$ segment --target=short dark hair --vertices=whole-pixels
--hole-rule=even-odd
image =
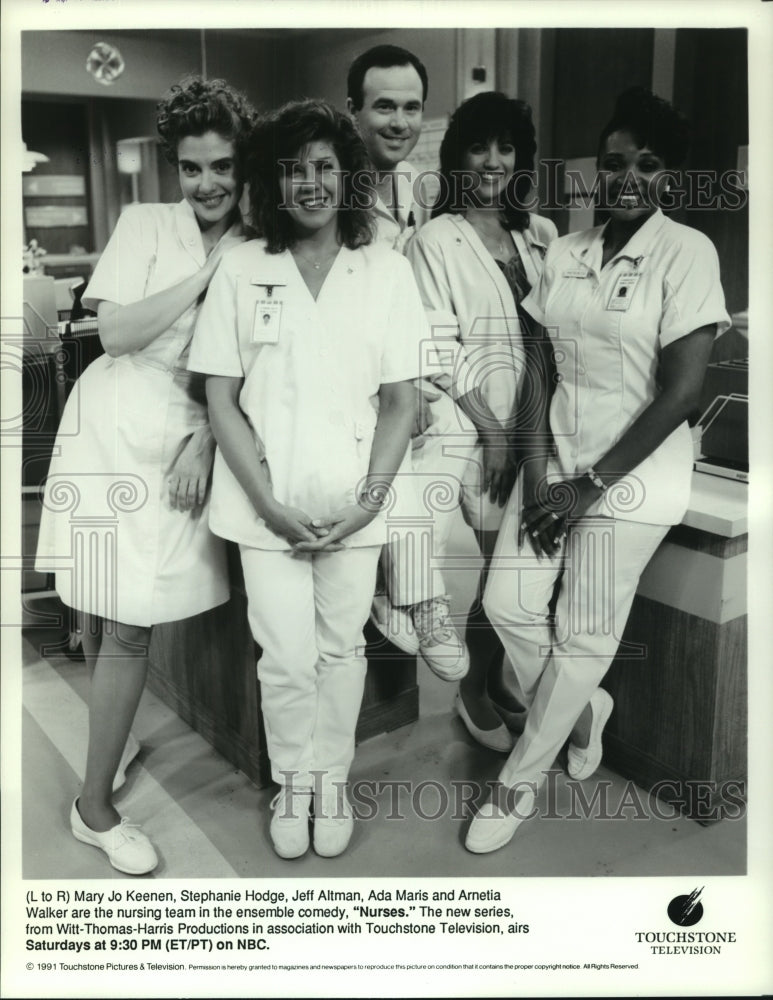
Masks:
[[[365,199],[356,197],[352,182],[355,175],[359,180],[370,175],[370,167],[366,149],[348,116],[342,114],[326,102],[315,100],[290,101],[263,118],[254,129],[250,142],[245,179],[249,185],[252,222],[256,235],[265,239],[269,253],[278,253],[293,246],[297,238],[286,211],[282,210],[279,181],[288,161],[295,159],[303,148],[313,141],[328,141],[335,151],[342,170],[342,205],[338,213],[338,228],[342,242],[351,249],[370,243],[373,237],[373,221]]]
[[[223,79],[205,80],[200,76],[194,75],[185,78],[171,87],[170,91],[157,105],[157,128],[165,158],[174,166],[178,164],[177,150],[180,142],[188,136],[200,136],[211,130],[223,138],[233,142],[237,156],[241,157],[252,128],[257,117],[257,112],[244,94],[230,86]]]
[[[522,100],[512,99],[500,92],[484,92],[475,95],[462,103],[452,115],[440,146],[440,192],[432,213],[433,217],[449,212],[459,212],[474,203],[475,192],[467,190],[459,183],[463,168],[462,162],[465,152],[476,143],[486,144],[493,139],[500,143],[511,143],[515,149],[515,170],[502,197],[502,214],[507,228],[523,231],[529,226],[529,214],[522,206],[531,185],[536,147],[536,137],[530,106]]]
[[[676,168],[682,165],[686,158],[689,145],[689,125],[685,116],[665,100],[655,95],[647,87],[635,86],[624,91],[617,99],[612,117],[602,131],[599,141],[597,160],[607,139],[612,133],[619,131],[629,131],[640,149],[646,146],[663,159],[666,167]]]
[[[360,110],[363,104],[364,97],[363,86],[365,76],[368,70],[374,67],[385,68],[410,65],[415,68],[421,80],[423,92],[422,103],[426,102],[428,91],[428,75],[425,67],[418,57],[406,49],[397,46],[385,44],[373,47],[360,55],[354,60],[349,69],[347,79],[347,96],[351,100],[354,110]]]

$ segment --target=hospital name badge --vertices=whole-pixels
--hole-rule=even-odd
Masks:
[[[253,343],[262,343],[267,344],[278,343],[280,331],[282,302],[271,299],[263,299],[256,302],[251,339]]]
[[[627,311],[634,293],[636,285],[640,277],[639,273],[626,273],[619,276],[616,281],[606,307],[607,311]]]

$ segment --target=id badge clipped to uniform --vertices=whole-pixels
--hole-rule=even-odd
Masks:
[[[640,276],[638,273],[624,273],[619,276],[616,281],[606,307],[607,311],[628,311],[636,286]]]
[[[280,332],[282,303],[273,299],[265,298],[256,302],[251,337],[252,343],[263,344],[278,344]]]

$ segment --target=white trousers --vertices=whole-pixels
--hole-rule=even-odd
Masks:
[[[364,688],[366,664],[362,631],[370,610],[380,547],[353,547],[330,553],[299,554],[240,546],[251,632],[263,651],[257,667],[261,690],[261,702],[272,776],[280,784],[314,787],[314,772],[325,771],[333,781],[345,781],[354,755],[354,736]]]
[[[468,524],[475,529],[497,531],[504,511],[481,495],[482,455],[474,425],[448,394],[441,391],[440,399],[429,403],[433,421],[425,433],[414,441],[395,481],[396,503],[387,517],[388,541],[383,550],[383,566],[387,590],[391,603],[396,606],[411,605],[446,593],[441,563],[447,551],[449,537],[460,505]]]
[[[529,708],[525,729],[500,773],[500,781],[509,788],[528,780],[539,787],[556,756],[617,653],[641,573],[669,529],[665,526],[602,518],[584,518],[570,528],[563,551],[553,557],[536,558],[527,539],[519,550],[517,540],[520,509],[520,489],[515,489],[507,506],[484,596],[484,608],[505,649],[514,670],[522,703]],[[554,622],[549,615],[548,606],[555,593],[558,585]]]

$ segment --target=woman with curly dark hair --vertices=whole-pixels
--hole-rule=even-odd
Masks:
[[[524,364],[518,305],[539,278],[546,249],[557,233],[553,223],[523,209],[531,187],[536,142],[530,107],[499,92],[485,92],[466,100],[453,114],[440,147],[440,192],[431,221],[421,228],[406,250],[431,324],[448,332],[435,384],[444,391],[429,405],[434,418],[414,455],[414,470],[429,475],[441,469],[455,474],[459,502],[485,560],[478,594],[467,620],[466,638],[470,670],[460,681],[456,707],[471,737],[488,748],[509,753],[514,739],[505,719],[516,729],[521,719],[511,714],[520,709],[503,674],[503,649],[480,606],[486,573],[515,474],[512,440]],[[434,556],[443,556],[456,506],[447,503],[433,520]]]
[[[728,327],[716,251],[704,234],[666,218],[660,208],[687,150],[686,120],[670,104],[639,87],[622,94],[598,144],[601,201],[609,215],[607,224],[557,239],[548,250],[540,282],[522,303],[535,328],[526,344],[541,402],[518,482],[506,510],[483,603],[506,650],[528,713],[524,730],[500,774],[498,791],[480,810],[468,830],[466,845],[472,852],[488,852],[507,844],[521,821],[535,815],[534,799],[563,743],[568,739],[567,771],[575,781],[590,778],[602,759],[602,730],[613,708],[612,699],[599,685],[617,652],[641,573],[671,525],[681,522],[689,501],[694,454],[688,420],[696,407],[713,339]]]
[[[138,204],[125,208],[89,283],[83,300],[98,312],[99,335],[106,353],[85,369],[63,414],[46,489],[36,565],[55,574],[61,600],[82,615],[82,647],[93,672],[90,701],[88,754],[83,788],[71,811],[71,828],[76,839],[104,850],[115,869],[140,875],[155,868],[158,859],[148,838],[117,813],[111,794],[123,782],[126,766],[140,749],[130,730],[145,680],[151,630],[155,624],[188,617],[225,602],[229,592],[222,541],[208,530],[206,512],[208,482],[214,450],[201,381],[185,369],[197,310],[225,249],[243,240],[239,202],[243,187],[241,153],[256,115],[246,99],[223,82],[191,78],[174,87],[158,107],[158,129],[166,155],[176,165],[183,199],[178,205]]]
[[[355,188],[368,161],[350,120],[321,101],[289,103],[262,121],[253,135],[248,173],[254,224],[260,237],[226,254],[197,322],[189,366],[206,374],[211,423],[217,442],[210,521],[213,531],[239,543],[252,632],[263,653],[258,664],[263,715],[273,778],[281,787],[272,804],[270,835],[276,852],[285,859],[303,855],[309,846],[309,810],[314,803],[314,850],[323,857],[341,854],[353,833],[353,816],[345,791],[365,678],[362,630],[370,610],[380,549],[386,534],[380,515],[406,447],[414,418],[414,378],[419,375],[420,340],[427,335],[424,312],[406,259],[372,240],[368,214],[359,206]]]

